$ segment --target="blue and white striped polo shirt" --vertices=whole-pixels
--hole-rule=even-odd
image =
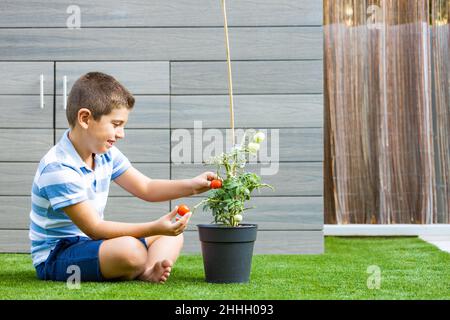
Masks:
[[[86,236],[71,220],[61,208],[87,200],[93,205],[102,220],[103,212],[106,205],[110,182],[127,170],[131,165],[128,159],[113,145],[105,154],[95,154],[95,165],[94,170],[90,169],[78,154],[68,136],[70,129],[67,129],[58,143],[50,149],[40,162],[32,186],[31,195],[32,199],[30,217],[31,221],[29,235],[31,242],[31,253],[34,266],[45,261],[58,240],[65,237],[80,236]]]

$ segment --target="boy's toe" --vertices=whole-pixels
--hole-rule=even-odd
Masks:
[[[170,260],[167,259],[162,261],[162,266],[165,268],[171,268],[173,264],[174,263]]]

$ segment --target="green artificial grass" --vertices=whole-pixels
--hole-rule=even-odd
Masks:
[[[209,284],[204,281],[203,263],[200,255],[182,255],[173,268],[171,276],[165,284],[151,284],[138,281],[107,283],[81,283],[81,289],[68,289],[65,282],[40,281],[36,278],[29,254],[0,254],[0,299],[450,299],[450,255],[415,237],[369,237],[325,237],[325,253],[321,255],[255,255],[253,259],[251,281],[247,284]],[[367,282],[374,275],[367,272],[368,267],[373,265],[378,266],[381,273],[380,289],[369,289]]]

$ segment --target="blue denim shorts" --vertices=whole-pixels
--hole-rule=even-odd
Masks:
[[[77,237],[70,237],[59,240],[54,248],[49,255],[46,261],[36,266],[37,277],[42,280],[67,281],[68,277],[74,274],[74,270],[69,266],[78,266],[79,268],[81,281],[109,281],[101,275],[99,260],[99,250],[101,243],[105,240],[95,240],[85,237],[75,236]],[[147,249],[145,238],[139,238],[139,239]]]

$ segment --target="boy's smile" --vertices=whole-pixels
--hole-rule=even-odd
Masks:
[[[89,121],[89,125],[87,130],[87,134],[91,137],[91,142],[90,144],[92,153],[101,154],[107,152],[114,144],[118,139],[124,138],[124,127],[128,119],[129,110],[125,108],[121,108],[119,109],[113,109],[110,114],[104,115],[97,121],[93,120]]]
[[[79,121],[76,126],[76,127],[71,130],[69,137],[80,156],[88,165],[92,162],[92,154],[102,154],[106,152],[115,144],[118,139],[124,138],[124,127],[128,120],[129,109],[124,108],[113,109],[108,115],[104,115],[98,120],[94,120],[92,115],[88,109],[80,109]]]

